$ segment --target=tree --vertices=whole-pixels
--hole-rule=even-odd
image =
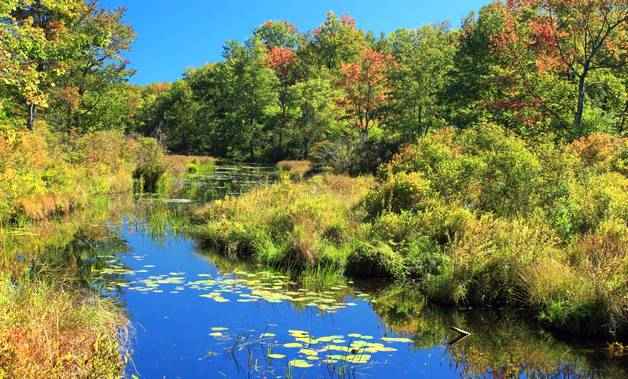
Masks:
[[[492,121],[524,134],[537,134],[552,128],[566,129],[567,124],[566,111],[569,100],[569,83],[543,62],[538,61],[533,45],[530,22],[535,15],[534,11],[526,12],[519,12],[507,4],[496,2],[482,8],[477,17],[473,14],[465,19],[460,35],[460,46],[454,58],[454,66],[450,74],[450,81],[445,93],[444,99],[449,105],[450,122],[456,126],[465,127],[474,125],[481,121]]]
[[[275,21],[269,20],[255,30],[254,37],[258,38],[266,45],[268,49],[279,48],[295,50],[300,46],[302,38],[295,26],[285,21]]]
[[[125,63],[120,53],[127,48],[133,37],[131,28],[121,23],[123,10],[109,11],[99,10],[96,1],[70,0],[63,1],[49,0],[11,0],[0,8],[0,60],[5,68],[0,71],[0,82],[27,113],[27,126],[32,129],[38,110],[48,108],[56,96],[67,104],[66,110],[77,111],[88,88],[103,89],[103,83],[108,84],[127,77],[129,73],[124,70]]]
[[[448,75],[453,66],[453,59],[457,48],[456,33],[449,31],[446,25],[437,25],[424,27],[414,30],[402,29],[391,34],[386,41],[389,50],[397,64],[392,66],[389,72],[390,87],[389,106],[386,118],[386,122],[390,130],[399,132],[405,136],[404,140],[409,141],[420,135],[424,134],[431,128],[437,128],[445,125],[446,110],[440,97],[448,82]]]
[[[311,33],[309,43],[307,47],[303,52],[303,57],[310,65],[323,66],[332,71],[337,70],[341,67],[343,63],[353,62],[359,58],[361,53],[367,46],[366,36],[357,28],[355,20],[348,16],[338,17],[332,12],[328,12],[323,24]]]
[[[367,139],[369,129],[381,115],[381,107],[387,101],[389,93],[389,84],[387,70],[395,64],[394,59],[391,55],[368,48],[362,51],[359,61],[355,63],[346,63],[342,64],[340,83],[345,92],[345,96],[343,100],[343,105],[352,119],[355,127],[363,132],[363,137]]]
[[[538,13],[533,26],[537,43],[545,48],[540,51],[542,59],[557,62],[558,68],[563,69],[577,80],[577,100],[574,117],[574,127],[577,132],[581,132],[586,96],[587,82],[592,71],[604,69],[620,69],[628,64],[628,4],[627,0],[541,0],[533,1],[509,0],[512,6],[519,9],[537,5]]]
[[[335,89],[332,81],[324,78],[313,78],[300,82],[290,88],[290,93],[291,103],[297,110],[297,127],[295,131],[296,135],[293,140],[300,141],[300,156],[304,159],[308,159],[311,146],[314,144],[332,136],[338,130],[335,130],[342,111],[337,105],[341,97],[341,93]]]
[[[239,143],[242,147],[238,154],[243,154],[244,150],[248,150],[248,159],[254,160],[257,155],[257,148],[263,140],[262,132],[267,120],[278,113],[278,79],[274,71],[267,65],[267,49],[260,39],[254,37],[244,46],[236,42],[229,42],[225,49],[224,75],[227,79],[226,83],[228,87],[226,95],[231,103],[225,115],[232,127],[238,128]]]
[[[290,119],[289,98],[289,89],[296,81],[296,74],[295,70],[296,60],[296,54],[292,49],[284,47],[272,47],[268,52],[268,64],[274,71],[278,79],[278,102],[280,110],[278,116],[276,128],[277,139],[276,154],[283,155],[283,140],[284,132],[289,126]]]

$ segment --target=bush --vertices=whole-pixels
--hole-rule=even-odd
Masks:
[[[443,274],[450,265],[450,258],[444,254],[440,246],[428,237],[421,237],[409,242],[402,250],[402,254],[404,258],[404,265],[407,277],[411,279],[423,280],[427,280],[430,276]]]
[[[138,182],[139,189],[146,192],[153,193],[158,189],[157,185],[160,178],[166,170],[163,149],[155,139],[149,138],[138,138],[135,152],[136,162],[135,170],[133,174],[134,179]]]
[[[42,123],[33,131],[19,130],[5,130],[0,133],[0,209],[0,221],[5,220],[29,219],[40,220],[58,214],[67,213],[76,208],[84,206],[92,195],[124,192],[132,190],[132,172],[135,164],[134,143],[118,132],[97,132],[80,136],[55,134],[48,131]]]
[[[381,214],[385,212],[391,212],[398,213],[405,210],[418,210],[430,196],[430,182],[424,178],[422,174],[418,173],[400,173],[394,175],[371,192],[366,197],[364,204],[369,215],[373,217]]]
[[[403,258],[388,245],[382,242],[377,242],[373,245],[362,241],[358,246],[348,257],[346,271],[348,275],[361,278],[388,278],[403,279],[405,276]]]

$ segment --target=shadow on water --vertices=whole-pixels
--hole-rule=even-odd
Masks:
[[[189,205],[179,202],[141,199],[135,202],[113,202],[98,212],[91,212],[27,231],[3,239],[3,265],[21,275],[60,275],[117,298],[127,313],[133,328],[132,358],[126,372],[128,377],[153,378],[260,378],[277,377],[300,378],[400,378],[405,377],[474,378],[628,378],[628,359],[613,358],[605,351],[559,340],[513,313],[502,311],[463,311],[438,307],[427,302],[417,289],[410,286],[392,286],[374,282],[354,283],[342,277],[314,272],[302,277],[295,277],[202,251],[187,232]],[[451,326],[470,331],[471,335],[452,344],[458,335]]]

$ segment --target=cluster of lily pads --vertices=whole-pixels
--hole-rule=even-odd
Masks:
[[[141,269],[131,270],[117,263],[100,272],[113,277],[110,285],[141,293],[166,293],[176,294],[186,290],[193,290],[199,292],[199,297],[219,303],[249,303],[256,302],[279,303],[289,302],[304,307],[310,307],[325,313],[332,313],[358,304],[345,300],[349,295],[368,300],[368,294],[352,291],[345,285],[338,285],[322,291],[312,291],[305,288],[301,288],[286,275],[269,271],[251,273],[238,270],[224,275],[199,274],[192,280],[188,280],[184,272],[173,272],[139,278],[137,274],[149,274],[154,265],[143,265]],[[385,337],[376,338],[372,336],[353,333],[342,335],[315,336],[304,330],[288,330],[291,339],[280,341],[275,333],[268,332],[258,333],[256,337],[259,343],[267,347],[265,357],[271,361],[285,360],[288,367],[296,368],[310,368],[319,365],[364,365],[370,363],[377,354],[394,353],[398,349],[395,345],[413,343],[409,338]],[[208,334],[218,342],[231,343],[237,340],[237,336],[231,335],[228,327],[211,327]],[[127,282],[120,280],[120,276],[126,276]],[[140,262],[144,257],[133,257]]]
[[[310,368],[320,364],[331,365],[343,364],[356,365],[363,365],[371,362],[374,356],[381,353],[395,353],[399,348],[390,345],[408,344],[414,342],[410,339],[401,337],[382,337],[377,340],[372,336],[355,333],[344,335],[333,335],[316,337],[304,330],[289,330],[288,333],[292,340],[281,342],[277,340],[275,333],[260,333],[259,340],[268,346],[266,357],[271,360],[288,360],[287,364],[291,367],[298,368]],[[219,340],[229,340],[229,329],[222,327],[212,327],[209,335]],[[292,355],[292,359],[287,357]]]
[[[227,303],[231,302],[244,303],[260,302],[277,303],[290,302],[305,307],[310,307],[326,313],[334,313],[342,309],[357,305],[356,303],[342,300],[349,291],[347,285],[338,285],[323,291],[313,291],[303,288],[298,288],[298,284],[284,274],[267,271],[253,273],[241,271],[236,271],[232,273],[213,277],[209,274],[198,274],[195,280],[187,280],[184,272],[171,272],[167,274],[151,275],[144,278],[124,281],[119,279],[111,279],[108,289],[121,288],[142,293],[164,293],[177,294],[189,289],[201,292],[200,297],[219,303]],[[119,264],[112,264],[109,268],[102,270],[101,274],[114,277],[125,276],[130,279],[138,274],[149,273],[149,269],[156,268],[152,265],[144,265],[141,269],[131,270]],[[366,294],[352,294],[361,297],[367,297]]]

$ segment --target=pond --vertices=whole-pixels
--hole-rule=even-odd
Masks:
[[[78,272],[85,273],[84,282],[120,303],[130,320],[129,359],[125,374],[129,378],[420,378],[628,378],[628,359],[610,356],[601,346],[563,342],[506,310],[443,309],[428,303],[415,288],[378,283],[356,283],[340,278],[326,278],[324,273],[294,279],[286,274],[227,259],[202,249],[186,231],[186,212],[192,206],[183,201],[140,200],[117,209],[114,217],[100,220],[82,219],[73,222],[98,233],[76,233],[81,239],[66,242],[75,264],[90,266]],[[203,197],[210,198],[211,178],[207,185],[194,187]],[[463,337],[454,327],[471,332],[471,336]],[[63,258],[54,258],[61,266]]]

